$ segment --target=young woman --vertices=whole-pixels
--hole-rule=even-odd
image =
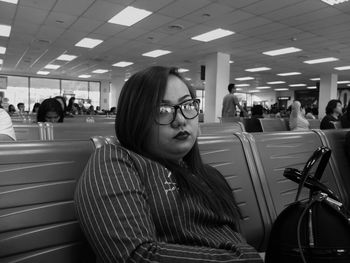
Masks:
[[[309,130],[310,125],[308,120],[305,118],[304,114],[305,112],[301,105],[302,104],[298,101],[294,101],[292,104],[290,117],[289,120],[289,126],[291,131],[298,131]]]
[[[59,101],[53,98],[49,98],[44,100],[39,107],[37,115],[37,121],[40,122],[50,122],[54,123],[59,122],[63,122],[64,118],[64,112],[61,105]]]
[[[151,67],[133,75],[124,85],[118,103],[116,123],[116,134],[121,145],[109,145],[97,150],[90,159],[83,174],[78,183],[75,195],[75,200],[78,217],[82,227],[99,260],[105,262],[263,262],[258,254],[244,239],[238,232],[239,226],[239,212],[229,187],[222,175],[213,168],[202,163],[197,145],[199,104],[194,92],[174,68],[158,67]]]
[[[333,123],[339,121],[339,117],[341,116],[342,112],[342,104],[340,100],[339,100],[334,99],[329,101],[326,107],[326,115],[322,120],[320,125],[320,129],[334,129],[335,127]]]

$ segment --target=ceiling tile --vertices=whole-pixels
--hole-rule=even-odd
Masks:
[[[148,17],[133,25],[133,27],[149,30],[153,30],[163,26],[164,25],[170,23],[168,22],[174,21],[174,19],[170,17],[158,14],[153,14]]]
[[[83,15],[84,17],[95,20],[107,21],[115,15],[125,8],[125,6],[118,4],[113,4],[109,2],[98,0],[91,5]]]
[[[160,9],[170,4],[174,0],[146,0],[148,1],[141,0],[137,0],[131,3],[132,6],[138,8],[145,9],[152,12],[158,11]]]
[[[57,0],[25,0],[23,1],[19,1],[18,4],[20,6],[25,6],[32,7],[36,9],[51,10],[54,5],[56,1]]]
[[[48,14],[48,11],[44,10],[37,9],[32,7],[19,6],[17,9],[16,16],[16,21],[23,23],[29,23],[38,24],[42,24]]]
[[[279,1],[271,0],[263,0],[265,1],[260,1],[246,7],[242,8],[243,10],[254,14],[259,15],[270,12],[274,10],[278,10],[278,9],[292,5],[294,5],[300,2],[305,1],[303,0],[277,0]]]
[[[86,32],[88,33],[92,32],[97,28],[103,24],[104,24],[104,22],[99,20],[88,19],[84,17],[80,17],[70,28],[70,29],[75,30],[82,32]]]
[[[108,23],[105,23],[93,31],[93,33],[94,33],[106,36],[113,36],[120,32],[124,30],[126,30],[126,28],[125,26]]]
[[[210,1],[206,0],[176,0],[178,1],[173,1],[172,3],[158,11],[161,14],[163,14],[171,17],[178,18],[182,17],[196,10],[209,4],[210,4]]]
[[[58,0],[58,1],[53,10],[55,12],[59,12],[64,13],[69,15],[78,16],[82,15],[89,7],[94,1],[95,0],[73,0],[75,1],[69,0]]]
[[[79,18],[76,16],[74,16],[58,12],[50,12],[44,23],[45,25],[50,26],[64,28],[68,28]]]
[[[0,2],[0,23],[2,24],[6,24],[10,25],[12,24],[12,20],[14,17],[16,11],[16,7],[18,6],[4,2]]]

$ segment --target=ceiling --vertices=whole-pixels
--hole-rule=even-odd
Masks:
[[[127,75],[150,65],[171,65],[189,69],[184,75],[192,79],[193,85],[200,85],[200,65],[204,64],[205,57],[215,52],[229,53],[234,62],[231,66],[231,82],[240,83],[234,78],[252,75],[255,79],[249,82],[252,90],[255,86],[266,86],[266,82],[281,80],[287,82],[273,87],[284,87],[289,84],[302,83],[309,85],[316,85],[311,79],[326,73],[337,72],[339,80],[350,80],[349,71],[336,71],[333,67],[350,65],[350,2],[332,6],[318,0],[148,0],[19,0],[18,5],[0,2],[0,24],[13,25],[10,37],[0,37],[0,46],[4,46],[8,49],[0,58],[4,60],[0,74],[25,75],[34,75],[46,65],[52,63],[62,65],[58,70],[51,70],[47,77],[76,79],[78,75],[89,74],[96,69],[109,69],[107,74],[92,74],[91,80],[111,79],[111,74]],[[130,27],[107,23],[109,19],[128,5],[152,11],[153,14]],[[205,43],[190,38],[217,28],[221,28],[234,31],[233,35]],[[263,55],[262,52],[291,46],[299,48],[304,51],[275,57]],[[105,41],[93,49],[89,49],[73,46],[84,37],[100,39]],[[340,61],[311,65],[306,64],[302,61],[324,57],[337,57]],[[157,58],[144,57],[141,54],[156,49],[165,49],[173,52]],[[54,60],[64,52],[79,56],[75,60],[68,62]],[[270,71],[250,73],[244,69],[262,66],[270,67]],[[131,61],[135,64],[125,68],[111,67],[118,61]],[[299,71],[301,75],[285,77],[278,77],[277,73]]]

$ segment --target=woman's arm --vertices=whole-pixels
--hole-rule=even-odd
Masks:
[[[114,146],[107,146],[98,151],[92,156],[78,185],[75,197],[78,216],[84,231],[98,256],[104,262],[212,262],[262,262],[255,250],[245,243],[237,244],[237,249],[228,250],[205,247],[158,242],[156,230],[148,203],[148,197],[138,171],[126,151],[120,148],[113,150]]]

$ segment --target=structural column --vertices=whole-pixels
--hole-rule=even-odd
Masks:
[[[110,107],[116,107],[118,102],[119,96],[122,88],[125,82],[125,77],[124,75],[116,74],[112,74],[111,91],[110,90],[111,96],[110,103]]]
[[[204,118],[204,122],[219,122],[219,117],[221,117],[222,103],[223,98],[228,92],[227,88],[229,83],[230,77],[230,63],[229,65],[230,56],[231,55],[219,52],[214,54],[210,55],[206,58],[205,85],[205,103]]]
[[[324,74],[326,75],[321,75],[320,81],[319,98],[319,119],[321,119],[326,115],[325,110],[327,103],[332,99],[337,99],[337,82],[338,78],[337,74]]]

